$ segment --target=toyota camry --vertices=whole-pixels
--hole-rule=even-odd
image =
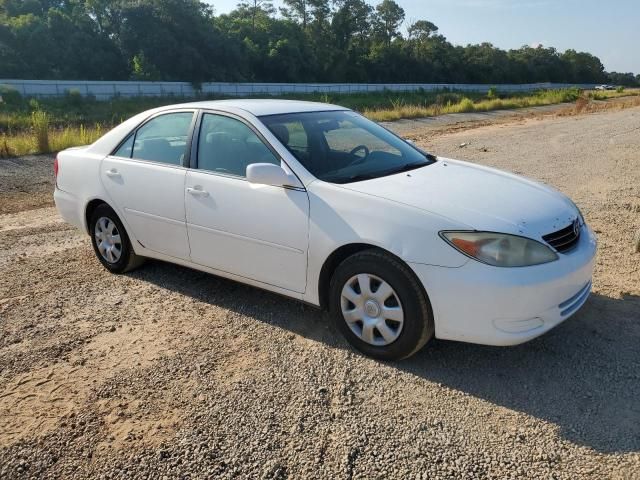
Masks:
[[[597,241],[578,208],[568,197],[550,187],[507,172],[432,155],[351,110],[330,104],[275,100],[210,101],[168,106],[144,112],[124,122],[91,145],[59,152],[55,162],[55,201],[62,218],[88,233],[98,260],[112,273],[125,273],[150,258],[171,262],[276,292],[328,310],[337,327],[354,347],[372,357],[388,360],[407,358],[425,345],[432,337],[491,345],[515,345],[537,337],[572,316],[589,297]]]

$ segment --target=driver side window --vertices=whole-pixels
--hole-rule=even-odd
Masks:
[[[203,114],[198,141],[197,168],[201,170],[207,170],[213,172],[245,177],[247,165],[257,163],[272,163],[280,166],[280,161],[253,131],[241,121],[225,116],[213,114]]]

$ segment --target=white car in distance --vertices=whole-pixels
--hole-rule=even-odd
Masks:
[[[62,218],[89,233],[98,260],[113,273],[123,273],[139,265],[145,257],[176,263],[276,292],[329,310],[338,328],[352,345],[371,357],[390,360],[412,356],[432,337],[491,345],[515,345],[541,335],[575,313],[589,297],[597,241],[573,201],[552,188],[512,174],[451,159],[436,158],[354,112],[335,105],[277,100],[231,100],[182,104],[146,111],[123,123],[89,146],[61,151],[55,161],[56,180],[55,201]]]

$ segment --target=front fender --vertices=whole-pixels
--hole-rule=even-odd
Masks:
[[[323,264],[332,253],[342,246],[352,244],[366,244],[386,250],[408,263],[413,263],[455,268],[464,265],[469,259],[451,247],[438,236],[440,230],[470,228],[467,226],[438,215],[372,195],[349,190],[336,185],[323,182],[314,182],[308,189],[310,208],[308,269],[307,285],[309,285],[307,302],[319,304],[318,284]]]

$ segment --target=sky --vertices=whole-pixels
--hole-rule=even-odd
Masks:
[[[429,20],[438,26],[442,35],[455,44],[481,43],[487,41],[503,49],[518,48],[524,45],[537,45],[552,46],[561,51],[572,48],[579,51],[586,51],[600,57],[607,71],[630,72],[640,74],[640,0],[395,0],[405,11],[406,18],[404,28],[413,21],[423,19]],[[235,8],[239,0],[209,0],[217,14],[226,13]],[[377,5],[381,0],[368,0],[371,5]],[[280,6],[282,0],[275,0],[273,5]]]

